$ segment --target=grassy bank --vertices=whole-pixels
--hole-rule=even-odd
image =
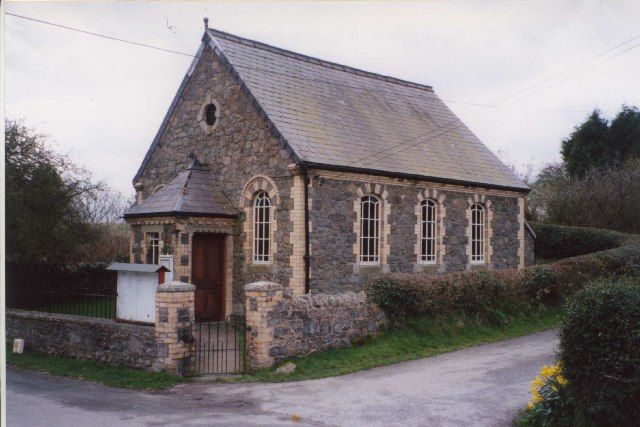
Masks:
[[[377,337],[365,341],[346,349],[324,351],[291,360],[297,365],[295,372],[289,375],[275,374],[275,368],[266,369],[234,379],[234,381],[253,382],[276,382],[323,378],[351,373],[362,370],[435,355],[476,345],[498,341],[552,328],[560,323],[562,312],[560,308],[546,308],[539,311],[523,314],[510,318],[506,324],[502,325],[483,324],[467,318],[448,319],[420,319],[410,321],[400,329],[388,331]]]
[[[134,389],[153,390],[170,387],[184,380],[163,372],[157,373],[112,366],[97,362],[48,356],[33,352],[26,352],[22,354],[14,354],[9,347],[7,353],[7,364],[50,373],[56,375],[101,383],[108,386]]]

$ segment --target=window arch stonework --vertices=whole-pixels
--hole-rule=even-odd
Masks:
[[[277,230],[277,224],[276,213],[280,200],[277,187],[272,179],[265,175],[255,175],[247,181],[241,193],[240,202],[240,207],[244,213],[243,230],[244,237],[243,242],[243,250],[245,254],[245,265],[268,265],[272,264],[277,252],[277,243],[274,237]],[[256,197],[267,194],[269,203],[268,223],[268,236],[260,236],[261,239],[268,239],[269,251],[268,260],[254,258],[255,242],[255,226],[256,222],[255,213],[255,203]]]
[[[427,267],[437,266],[439,271],[444,271],[444,257],[446,253],[446,247],[444,243],[445,231],[444,220],[446,216],[446,209],[444,205],[445,194],[441,193],[434,189],[427,189],[417,194],[417,202],[415,206],[415,213],[416,217],[415,226],[415,248],[414,252],[416,259],[415,270],[419,271]],[[435,259],[432,261],[425,261],[422,256],[423,252],[422,234],[423,232],[422,213],[423,204],[430,200],[435,204],[435,231]]]
[[[483,266],[489,269],[492,269],[491,259],[493,254],[493,250],[491,242],[493,234],[492,226],[493,212],[491,206],[491,202],[485,195],[475,194],[467,199],[468,207],[466,213],[467,223],[466,238],[467,236],[466,252],[468,259],[467,269],[471,269],[476,266]],[[478,241],[480,237],[482,241],[481,251],[483,260],[478,260],[478,249],[474,250],[474,242]],[[479,228],[475,223],[479,217],[483,221],[480,227],[482,235],[478,236],[474,234]],[[481,207],[481,212],[477,209]]]
[[[388,200],[388,193],[382,184],[365,183],[358,186],[356,190],[357,196],[354,201],[354,210],[356,217],[353,230],[355,234],[356,240],[353,247],[353,253],[355,258],[354,269],[354,273],[358,274],[360,267],[367,266],[380,266],[383,271],[388,271],[387,260],[390,252],[389,237],[390,232],[389,217],[391,206]],[[377,245],[378,251],[378,261],[373,262],[365,260],[361,257],[363,240],[367,233],[363,233],[362,227],[363,197],[370,196],[378,201],[377,209],[378,215],[378,220],[377,229],[379,233]]]
[[[220,105],[216,99],[214,99],[212,91],[205,94],[205,98],[199,110],[197,118],[198,123],[202,129],[206,134],[211,134],[213,130],[217,127],[220,121],[221,111]],[[209,105],[213,105],[215,107],[215,112],[213,112],[214,109],[210,109],[209,112],[215,114],[215,119],[212,124],[208,124],[207,115]]]

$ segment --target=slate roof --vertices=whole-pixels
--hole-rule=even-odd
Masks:
[[[303,55],[213,29],[207,29],[201,45],[143,162],[134,179],[134,183],[139,179],[166,127],[170,116],[197,64],[205,42],[209,44],[235,75],[280,139],[297,161],[312,166],[375,173],[401,177],[430,179],[435,181],[528,191],[528,187],[506,166],[457,118],[434,92],[432,87],[360,70]]]
[[[208,33],[214,44],[237,73],[266,115],[270,119],[300,160],[308,163],[387,172],[517,189],[528,190],[527,186],[484,145],[448,108],[431,87],[359,70],[291,52],[209,28]]]
[[[223,195],[210,170],[206,165],[199,163],[195,157],[191,165],[165,186],[159,189],[152,195],[138,204],[130,208],[124,212],[124,217],[128,218],[145,216],[176,215],[217,216],[227,217],[236,215],[238,212],[234,210]]]

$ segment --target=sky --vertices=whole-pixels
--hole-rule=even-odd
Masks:
[[[195,55],[203,33],[203,17],[207,16],[211,27],[301,53],[374,72],[429,85],[492,151],[521,171],[560,160],[560,142],[597,107],[608,118],[613,118],[623,104],[640,106],[640,37],[600,56],[595,56],[640,35],[640,1],[556,2],[155,2],[6,2],[4,11]],[[4,20],[5,52],[5,113],[8,118],[24,120],[26,125],[48,135],[55,150],[65,154],[125,195],[133,194],[132,180],[193,58],[86,35],[5,15]],[[495,108],[468,104],[499,106]]]

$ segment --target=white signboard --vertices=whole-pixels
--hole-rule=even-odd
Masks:
[[[118,271],[118,280],[117,287],[118,291],[117,302],[117,319],[150,323],[155,323],[155,295],[157,290],[159,273],[155,273],[128,271]]]

